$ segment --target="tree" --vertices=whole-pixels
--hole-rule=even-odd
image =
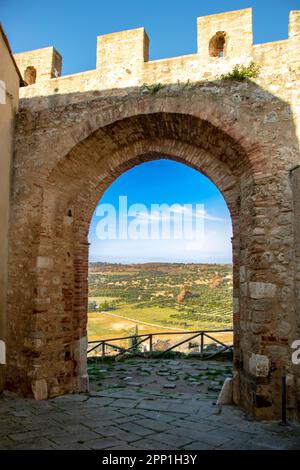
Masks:
[[[98,310],[98,306],[96,302],[97,301],[92,301],[88,303],[88,311],[90,312],[94,312]]]
[[[131,344],[132,352],[134,353],[138,352],[139,348],[138,341],[139,341],[138,334],[138,325],[136,325],[135,328],[135,333],[131,339]]]
[[[103,303],[99,305],[100,312],[101,311],[108,311],[113,309],[113,305],[112,307],[107,301],[104,301]]]

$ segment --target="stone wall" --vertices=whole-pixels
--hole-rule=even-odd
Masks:
[[[293,194],[294,224],[294,232],[295,254],[295,291],[296,315],[292,326],[295,332],[294,335],[295,339],[300,339],[300,323],[299,319],[300,315],[300,163],[291,170],[291,182]],[[295,399],[298,407],[298,415],[300,415],[300,369],[299,365],[294,365],[293,372],[296,378],[296,385],[297,395]]]
[[[123,172],[142,162],[165,157],[185,163],[207,175],[222,192],[231,213],[233,227],[234,363],[234,401],[258,419],[272,419],[280,416],[281,375],[287,372],[289,376],[288,411],[291,418],[299,416],[298,373],[291,362],[291,343],[299,330],[298,286],[296,282],[297,260],[295,221],[295,191],[291,182],[291,169],[299,164],[299,12],[291,12],[288,40],[256,46],[252,45],[251,11],[247,9],[198,19],[198,54],[157,61],[148,61],[148,39],[143,28],[102,36],[98,41],[96,70],[65,77],[45,79],[22,89],[21,109],[15,140],[13,215],[11,220],[9,316],[9,387],[40,398],[87,389],[84,355],[86,341],[87,303],[88,229],[93,210],[107,187]],[[238,63],[248,63],[253,59],[262,66],[260,76],[254,81],[225,81],[217,78]],[[156,90],[141,86],[159,83],[167,85]],[[22,266],[22,276],[15,269],[15,265]]]
[[[25,82],[31,85],[38,83],[42,80],[61,76],[62,60],[61,55],[52,47],[48,47],[44,48],[17,54],[14,55],[16,62]],[[28,79],[31,74],[27,75],[27,72],[31,70],[34,78],[31,83]]]
[[[25,98],[55,95],[74,94],[91,91],[101,91],[140,86],[145,83],[149,85],[158,83],[169,84],[179,83],[183,86],[188,82],[211,81],[230,71],[237,64],[247,64],[253,60],[261,66],[261,73],[256,82],[263,88],[290,103],[298,126],[300,126],[299,69],[299,52],[300,36],[299,32],[300,16],[299,11],[291,11],[289,25],[289,39],[256,45],[252,44],[252,13],[250,8],[221,14],[198,18],[197,23],[198,50],[196,54],[165,59],[149,61],[149,40],[143,28],[125,31],[99,36],[97,40],[97,52],[96,69],[76,74],[53,78],[22,89],[20,96]],[[46,78],[54,77],[53,72],[50,72],[49,59],[52,48],[47,48],[15,55],[16,59],[23,73],[25,64],[35,66],[34,57],[44,51],[48,53],[40,64],[40,73]],[[226,39],[223,57],[209,56],[209,42],[220,31],[225,33]]]
[[[10,200],[11,166],[13,150],[13,136],[15,117],[18,107],[19,84],[20,78],[12,57],[10,51],[8,43],[2,28],[0,28],[0,54],[1,58],[0,65],[0,143],[0,218],[1,222],[0,227],[0,343],[0,348],[1,352],[0,361],[0,393],[4,385],[4,366],[2,363],[4,346],[6,339],[6,309],[7,287],[7,275],[8,241],[9,210]]]

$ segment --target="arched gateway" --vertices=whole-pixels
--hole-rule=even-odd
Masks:
[[[234,401],[258,419],[276,419],[280,413],[281,378],[284,373],[288,378],[288,411],[293,418],[300,414],[299,367],[292,363],[292,341],[300,339],[299,300],[299,180],[299,153],[296,129],[289,102],[268,90],[268,74],[262,70],[261,82],[216,80],[204,80],[183,84],[174,80],[155,88],[140,83],[111,86],[80,91],[71,87],[67,93],[64,78],[53,78],[25,88],[21,111],[17,120],[10,233],[8,320],[8,383],[10,387],[41,399],[65,393],[84,391],[87,387],[86,362],[86,346],[88,254],[88,233],[90,220],[101,195],[117,176],[139,163],[165,157],[179,161],[201,171],[219,188],[230,210],[233,228]],[[115,39],[111,39],[111,60],[118,55]],[[108,37],[103,37],[101,59],[103,64]],[[228,44],[226,58],[230,53],[231,35],[227,34]],[[101,83],[106,83],[108,71],[103,67],[105,77],[100,76]],[[128,77],[134,68],[130,62],[125,73]],[[156,63],[156,74],[166,65]],[[212,57],[211,61],[228,60]]]

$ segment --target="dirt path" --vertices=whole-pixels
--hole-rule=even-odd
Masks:
[[[102,314],[128,320],[128,321],[132,321],[132,322],[145,325],[154,327],[159,328],[170,330],[174,330],[184,332],[189,332],[189,330],[181,329],[181,328],[162,326],[162,325],[150,323],[138,320],[128,317],[116,314],[110,313],[103,311],[99,312]]]

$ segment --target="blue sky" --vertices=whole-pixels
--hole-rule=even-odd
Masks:
[[[300,9],[300,0],[209,0],[187,0],[183,1],[171,0],[138,1],[134,0],[52,0],[48,2],[33,0],[26,2],[19,0],[0,0],[0,17],[14,53],[53,45],[63,55],[63,74],[74,73],[95,68],[97,35],[144,26],[150,39],[150,60],[187,54],[196,52],[196,17],[238,9],[252,7],[253,13],[254,44],[288,38],[288,16],[290,10]],[[206,178],[194,170],[175,162],[162,160],[144,164],[134,168],[117,179],[106,192],[101,202],[113,204],[117,208],[119,195],[128,195],[128,204],[142,203],[149,209],[151,203],[204,204],[204,242],[200,243],[181,240],[158,241],[148,240],[98,240],[96,233],[97,225],[101,219],[94,213],[89,236],[91,244],[89,259],[120,262],[165,261],[225,262],[231,261],[231,222],[227,207],[217,188]]]
[[[163,159],[139,165],[120,176],[107,190],[101,200],[100,204],[111,204],[115,207],[117,218],[119,213],[119,196],[127,196],[127,203],[128,207],[135,203],[143,203],[150,213],[151,204],[160,204],[164,203],[170,206],[174,204],[190,204],[195,213],[196,204],[204,205],[203,222],[204,233],[200,233],[201,237],[191,240],[186,237],[175,240],[171,225],[171,239],[147,240],[138,239],[116,240],[102,240],[98,238],[97,227],[98,223],[106,217],[106,213],[98,217],[96,209],[91,224],[89,238],[90,244],[90,261],[100,260],[126,263],[131,262],[163,261],[184,262],[231,262],[231,221],[227,206],[222,196],[214,184],[199,172],[180,163]],[[129,222],[134,219],[129,217]]]
[[[102,34],[144,26],[150,39],[150,59],[155,59],[192,53],[196,51],[196,17],[238,9],[252,7],[253,11],[254,43],[259,43],[287,38],[288,31],[288,16],[290,10],[300,9],[300,0],[150,0],[53,0],[49,1],[33,0],[28,1],[18,0],[0,0],[0,16],[14,53],[53,45],[63,55],[63,73],[68,74],[95,68],[96,54],[96,37]]]

